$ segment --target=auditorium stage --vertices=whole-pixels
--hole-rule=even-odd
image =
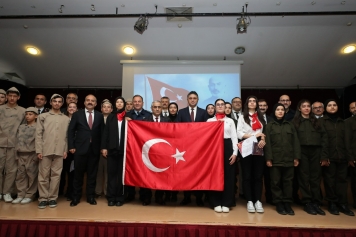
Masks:
[[[56,208],[37,209],[38,202],[36,201],[26,205],[6,203],[2,200],[0,202],[0,222],[9,220],[26,221],[80,222],[103,223],[131,223],[172,224],[195,225],[241,226],[252,227],[279,227],[337,229],[356,229],[356,217],[347,216],[341,213],[337,216],[329,214],[326,209],[326,204],[322,208],[326,211],[326,216],[314,216],[306,214],[302,209],[302,206],[294,205],[292,206],[295,212],[295,216],[283,216],[276,213],[275,207],[269,204],[264,204],[265,214],[256,214],[247,213],[245,200],[239,199],[236,206],[228,213],[217,213],[207,207],[197,207],[194,202],[186,206],[181,206],[177,203],[169,203],[165,206],[160,206],[154,203],[148,206],[142,206],[140,202],[136,200],[119,207],[108,207],[105,197],[97,198],[97,206],[88,205],[83,197],[81,201],[76,207],[70,207],[69,202],[64,197],[60,197]]]

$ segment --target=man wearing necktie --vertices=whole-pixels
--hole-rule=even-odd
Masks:
[[[168,104],[169,106],[170,100],[167,96],[163,96],[165,97],[162,97],[160,103],[161,101],[162,107],[162,113],[161,113],[164,117],[168,117],[169,115]]]
[[[34,101],[35,107],[38,111],[38,115],[42,113],[48,112],[49,110],[49,108],[45,108],[44,106],[45,106],[47,102],[46,98],[47,97],[43,94],[40,93],[36,95]]]
[[[152,115],[151,115],[146,119],[143,121],[156,122],[169,122],[169,121],[168,117],[163,116],[162,113],[162,106],[163,108],[161,101],[157,100],[153,101],[151,105]],[[152,191],[149,189],[145,188],[141,188],[140,191],[141,196],[142,200],[142,205],[145,206],[150,204],[151,203]],[[156,190],[155,195],[155,201],[156,203],[161,205],[165,205],[165,202],[163,198],[164,192],[163,190]]]
[[[70,206],[75,206],[79,203],[81,198],[84,175],[85,171],[87,174],[87,183],[86,192],[87,202],[92,205],[96,205],[95,194],[96,179],[99,159],[100,155],[101,136],[104,126],[104,120],[103,115],[98,111],[93,110],[97,104],[97,100],[95,96],[89,94],[85,99],[84,106],[85,104],[85,109],[74,113],[70,122],[68,130],[68,148],[71,153],[74,154],[74,161],[75,175],[73,185],[73,197]]]
[[[179,110],[177,117],[177,122],[205,122],[207,121],[209,117],[205,109],[200,108],[197,106],[199,98],[197,92],[193,91],[192,91],[188,93],[187,97],[188,107]],[[190,203],[191,201],[191,191],[185,191],[184,194],[184,198],[181,202],[180,205],[186,205]],[[203,191],[195,191],[196,199],[196,204],[199,206],[204,206],[204,203],[202,199],[203,193]]]
[[[240,115],[241,117],[242,113],[242,111],[241,113],[242,107],[242,100],[238,97],[234,97],[231,101],[232,106],[232,110],[231,117],[237,120],[238,121]]]

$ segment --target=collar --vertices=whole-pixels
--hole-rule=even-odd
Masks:
[[[90,112],[86,109],[85,108],[85,113],[89,113]],[[94,114],[94,110],[90,111]]]
[[[196,110],[197,106],[193,107],[187,106],[189,107],[189,111],[192,111],[190,110],[194,109],[194,111],[198,111]]]
[[[139,111],[133,109],[134,113],[137,115],[143,111],[143,109],[142,109]]]

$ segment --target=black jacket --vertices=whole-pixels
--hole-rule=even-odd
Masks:
[[[356,115],[345,120],[345,125],[346,135],[345,139],[346,141],[347,157],[349,161],[355,161],[356,159]]]
[[[105,149],[110,150],[114,149],[118,150],[120,154],[124,153],[125,134],[126,126],[126,120],[124,119],[121,124],[121,128],[120,133],[121,131],[120,138],[120,143],[119,141],[118,130],[119,132],[118,125],[117,115],[115,111],[114,113],[109,114],[109,115],[106,120],[106,124],[104,130],[102,138],[101,149]]]

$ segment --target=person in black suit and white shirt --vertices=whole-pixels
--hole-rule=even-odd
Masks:
[[[107,117],[106,122],[105,128],[103,134],[101,146],[103,156],[107,158],[107,181],[107,192],[106,196],[108,201],[108,206],[122,206],[124,202],[124,187],[122,181],[123,167],[125,135],[126,126],[125,119],[126,113],[125,109],[126,105],[125,101],[123,97],[120,96],[115,99],[115,105],[116,109]]]
[[[151,115],[146,119],[144,119],[144,121],[153,122],[170,122],[169,118],[162,115],[162,105],[161,101],[157,100],[153,101],[151,105],[151,109],[153,114]],[[141,194],[142,201],[142,205],[145,206],[149,205],[151,203],[152,191],[149,189],[145,188],[141,188],[140,192]],[[155,202],[161,205],[165,205],[165,202],[163,198],[164,192],[163,190],[156,190],[155,195]]]
[[[51,109],[43,107],[45,106],[47,102],[46,98],[47,97],[43,94],[40,93],[36,95],[34,101],[35,107],[38,111],[38,115],[46,112],[50,112],[48,111]]]
[[[169,115],[169,111],[168,106],[170,102],[170,101],[169,97],[165,96],[161,98],[162,109],[160,110],[162,110],[161,114],[165,117],[168,117]]]
[[[97,104],[97,100],[95,96],[91,95],[87,95],[84,104],[86,108],[73,114],[68,130],[68,146],[69,150],[74,156],[75,175],[73,185],[73,199],[69,206],[75,206],[79,203],[81,198],[84,173],[87,172],[87,183],[86,192],[87,202],[92,205],[96,205],[95,196],[95,191],[97,171],[100,154],[101,137],[104,126],[104,120],[103,115],[98,111],[93,110]]]
[[[177,118],[177,122],[205,122],[207,121],[209,117],[207,113],[204,109],[197,107],[198,101],[199,100],[197,92],[193,91],[192,91],[187,94],[188,107],[179,110]],[[195,192],[196,198],[196,204],[199,206],[204,206],[204,202],[202,200],[203,191],[197,191]],[[191,193],[190,191],[185,191],[184,194],[184,198],[181,202],[180,205],[186,205],[190,203],[191,201],[190,197]]]

